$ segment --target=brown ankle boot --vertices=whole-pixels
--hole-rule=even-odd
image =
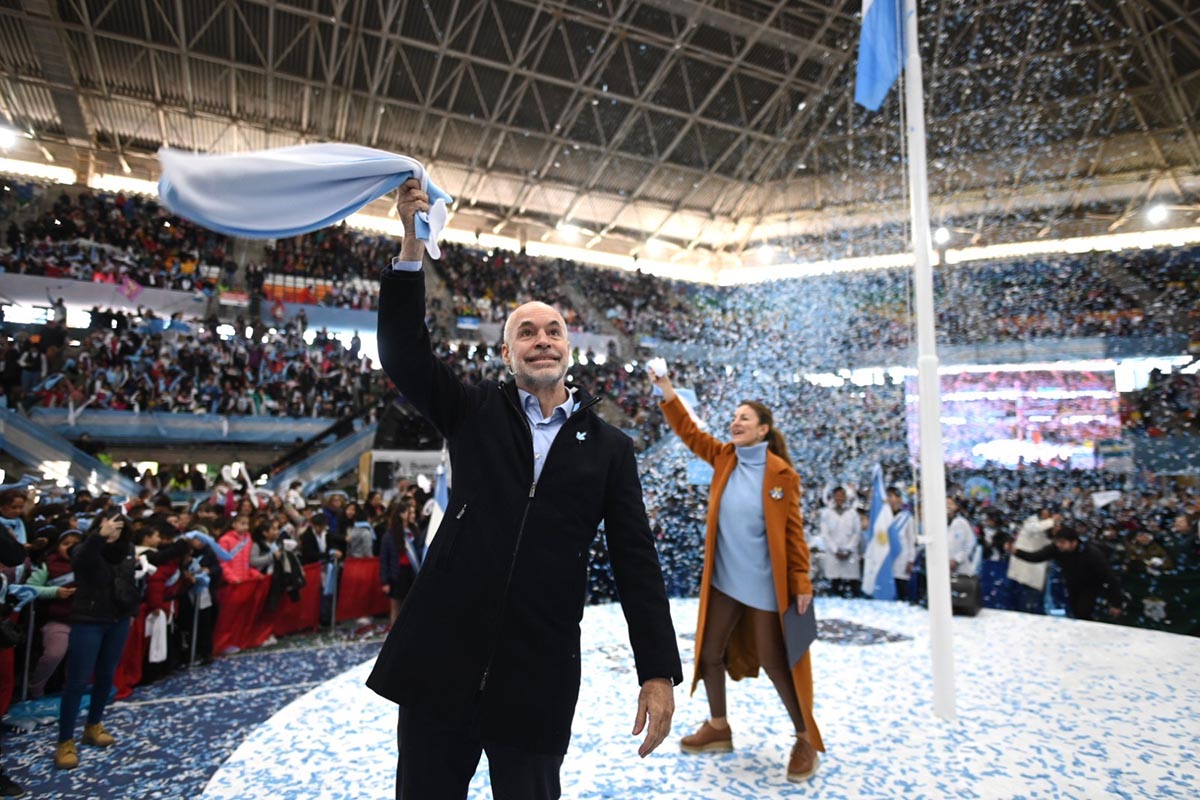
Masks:
[[[54,762],[57,769],[73,769],[77,767],[79,763],[75,741],[73,740],[66,740],[57,744],[54,757]]]
[[[102,723],[97,723],[85,727],[81,742],[85,744],[100,747],[109,747],[115,743],[115,738],[107,732]]]
[[[683,752],[692,754],[711,753],[725,753],[732,752],[733,748],[731,728],[717,729],[706,720],[697,732],[681,739],[681,748]]]
[[[805,781],[812,777],[817,771],[819,760],[817,751],[802,733],[797,738],[791,752],[787,768],[787,781],[797,783]]]

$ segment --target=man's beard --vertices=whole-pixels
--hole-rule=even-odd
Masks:
[[[520,369],[515,372],[517,383],[525,388],[539,390],[553,388],[562,383],[566,373],[566,365],[559,363],[560,368],[553,372],[541,371],[534,373]]]

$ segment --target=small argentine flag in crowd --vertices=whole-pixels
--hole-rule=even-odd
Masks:
[[[906,509],[894,514],[884,501],[886,490],[881,466],[877,464],[873,470],[869,522],[863,534],[866,541],[863,564],[862,593],[866,596],[884,600],[895,600],[896,594],[893,569],[894,563],[902,548],[900,533],[908,523],[910,515]]]
[[[855,102],[873,111],[878,110],[891,87],[899,76],[904,55],[901,5],[904,0],[862,0],[862,27],[856,76]]]

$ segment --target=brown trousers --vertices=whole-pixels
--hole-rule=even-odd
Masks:
[[[749,607],[713,587],[710,592],[702,649],[699,655],[700,669],[709,703],[711,718],[726,717],[726,683],[725,652],[734,629],[744,614],[749,616],[754,632],[759,662],[773,683],[798,733],[805,731],[804,719],[788,666],[785,646],[778,614]]]

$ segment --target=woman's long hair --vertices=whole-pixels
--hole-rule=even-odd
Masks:
[[[776,428],[772,413],[769,408],[759,401],[751,400],[742,400],[739,405],[751,408],[756,414],[761,425],[767,425],[769,429],[765,438],[770,452],[783,459],[789,466],[794,468],[783,434]]]

